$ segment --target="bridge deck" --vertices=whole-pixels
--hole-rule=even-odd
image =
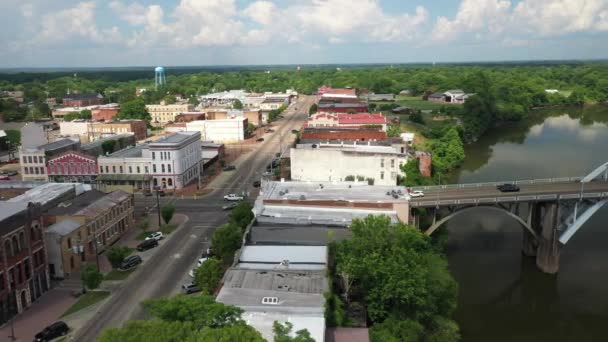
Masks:
[[[584,198],[608,198],[608,182],[604,181],[597,181],[586,183],[582,186],[580,182],[576,181],[570,182],[562,182],[538,184],[519,184],[520,192],[501,192],[497,190],[495,185],[487,185],[475,187],[449,188],[443,188],[435,187],[424,190],[425,196],[411,199],[409,203],[413,207],[431,207],[439,205],[489,203],[498,202],[502,203],[517,202],[523,202],[543,200],[555,200],[558,196],[564,199],[569,199],[578,198],[582,191]]]

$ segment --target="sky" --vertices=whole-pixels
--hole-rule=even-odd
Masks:
[[[526,60],[608,59],[608,0],[256,0],[0,0],[0,68],[49,67],[99,67],[163,65],[168,66],[382,63],[499,61]]]

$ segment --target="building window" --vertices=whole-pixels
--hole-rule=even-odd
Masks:
[[[27,159],[26,156],[22,156],[24,157],[21,159],[23,159],[23,163],[27,163]]]
[[[105,169],[106,173],[109,173],[109,166],[106,166]]]
[[[165,164],[161,164],[161,172],[164,173],[165,171]]]
[[[152,152],[152,160],[155,160],[155,152]]]
[[[123,166],[119,166],[119,173],[121,173],[122,175],[123,171]]]
[[[132,167],[130,166],[127,168],[129,169],[129,173],[132,173]]]
[[[38,167],[34,167],[35,174],[37,174],[38,176],[39,172],[39,168]]]
[[[38,157],[37,156],[33,156],[33,161],[34,163],[38,163]]]
[[[380,179],[383,180],[384,180],[384,172],[383,170],[380,174]]]
[[[136,170],[138,174],[141,173],[140,170],[140,166],[138,166],[137,165]]]
[[[394,180],[396,179],[396,172],[391,172],[391,179]]]
[[[32,163],[32,156],[28,156],[28,163]]]
[[[384,159],[381,159],[381,168],[384,168]]]
[[[68,237],[67,242],[68,249],[71,249],[72,247],[71,238],[69,238]]]
[[[149,169],[148,166],[145,166],[144,169],[146,174],[149,173]]]
[[[153,172],[156,173],[156,164],[153,164],[152,166],[153,168]]]
[[[170,177],[167,181],[168,186],[172,186],[173,184],[172,180]]]
[[[169,164],[167,165],[168,171],[170,174],[171,172],[171,165]]]
[[[29,168],[28,167],[24,167],[24,172],[25,174],[29,174]]]
[[[395,166],[395,160],[393,159],[391,159],[391,168],[394,168]]]
[[[116,172],[116,166],[112,166],[112,170],[115,175]]]
[[[262,304],[269,305],[278,305],[278,297],[263,297],[262,300]]]
[[[99,168],[99,173],[103,173],[103,168],[101,165]]]

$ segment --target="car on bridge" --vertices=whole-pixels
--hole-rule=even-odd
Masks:
[[[511,184],[507,183],[505,184],[497,185],[497,190],[501,191],[502,192],[519,192],[520,190],[519,186],[515,185],[517,184]]]
[[[415,198],[418,197],[422,197],[424,196],[424,192],[420,190],[413,190],[415,191],[410,191],[409,194],[410,196]]]
[[[224,200],[229,201],[242,201],[244,198],[245,197],[234,194],[229,194],[224,196]]]

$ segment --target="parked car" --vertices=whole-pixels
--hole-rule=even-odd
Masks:
[[[158,241],[159,240],[163,239],[164,237],[163,233],[159,231],[160,232],[155,232],[150,234],[149,236],[144,239],[147,240],[151,240],[153,239]]]
[[[7,176],[14,176],[18,175],[18,171],[14,170],[6,170],[8,171],[3,171],[2,173]]]
[[[256,139],[256,142],[263,142],[264,140],[264,138],[260,138]]]
[[[136,266],[142,262],[141,256],[137,255],[132,255],[130,256],[129,256],[123,260],[120,266],[120,269],[126,270]]]
[[[67,324],[62,321],[58,321],[46,327],[40,332],[36,334],[34,340],[35,342],[50,341],[56,337],[65,336],[69,332],[69,328]]]
[[[222,209],[225,210],[231,210],[238,206],[238,203],[231,203],[229,204],[228,204],[224,206],[222,206]]]
[[[207,258],[211,257],[215,255],[212,247],[208,247],[202,254],[201,258]]]
[[[155,239],[149,239],[151,240],[146,240],[140,243],[136,248],[139,251],[144,251],[158,246],[158,241]]]
[[[411,197],[423,197],[424,195],[423,191],[419,190],[413,190],[415,191],[410,191],[409,194]]]
[[[201,291],[194,283],[190,283],[188,284],[184,284],[182,285],[182,289],[185,294],[189,294],[196,293]]]
[[[231,171],[236,169],[237,168],[233,165],[227,165],[229,166],[225,166],[223,169],[223,171]]]
[[[197,262],[197,267],[201,267],[203,263],[204,263],[209,259],[206,257],[201,257],[203,258],[199,258],[199,260]]]
[[[253,187],[257,188],[261,186],[261,181],[254,181],[253,183]]]
[[[276,131],[272,129],[271,129],[267,129],[266,128],[265,133],[272,133]]]
[[[224,200],[229,201],[242,201],[244,198],[245,197],[234,194],[224,195]]]
[[[188,274],[190,274],[188,275],[192,278],[196,277],[195,276],[196,269],[191,269]]]
[[[519,192],[520,190],[519,186],[518,186],[515,184],[507,184],[509,183],[505,184],[497,185],[497,189],[502,192]]]
[[[0,175],[0,181],[9,181],[10,179],[10,177],[6,175]]]

